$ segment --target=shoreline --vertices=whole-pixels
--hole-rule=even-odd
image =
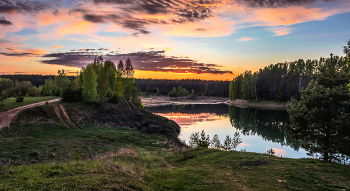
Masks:
[[[266,109],[277,109],[286,110],[287,104],[287,102],[278,103],[271,101],[264,101],[260,102],[250,101],[239,99],[232,101],[228,98],[218,97],[202,96],[198,96],[197,99],[193,100],[189,99],[185,96],[183,97],[179,97],[157,96],[149,96],[147,97],[141,96],[142,104],[143,102],[144,107],[154,107],[170,105],[194,104],[226,104],[229,106],[233,106],[241,108],[249,108],[247,107]]]

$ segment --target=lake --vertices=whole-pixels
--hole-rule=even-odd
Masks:
[[[266,110],[251,108],[240,108],[233,106],[228,106],[225,104],[194,104],[190,105],[170,105],[154,107],[145,107],[145,109],[153,113],[169,118],[179,124],[181,128],[181,132],[179,138],[187,143],[192,132],[200,132],[204,130],[206,134],[209,134],[211,139],[217,133],[222,144],[227,134],[232,138],[235,132],[240,131],[242,143],[238,146],[237,150],[245,149],[248,152],[266,153],[266,151],[272,148],[275,152],[277,156],[281,156],[291,158],[304,158],[308,157],[305,150],[301,146],[302,141],[292,138],[284,127],[285,124],[289,122],[288,114],[286,111],[276,110]]]

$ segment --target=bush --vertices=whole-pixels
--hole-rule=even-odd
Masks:
[[[67,102],[81,102],[83,99],[82,93],[82,89],[81,88],[77,89],[76,90],[71,88],[67,88],[67,89],[63,91],[62,97],[62,101]]]
[[[19,102],[23,102],[24,100],[24,98],[21,92],[19,92],[17,98],[16,96],[16,100],[14,101]]]
[[[116,95],[111,96],[108,100],[108,102],[118,104],[120,99],[120,97]]]
[[[199,132],[193,133],[191,134],[189,142],[191,147],[208,148],[210,144],[210,140],[209,135],[206,136],[204,131],[203,129],[201,133],[199,136]]]

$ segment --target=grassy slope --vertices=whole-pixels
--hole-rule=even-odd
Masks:
[[[44,97],[25,97],[23,102],[15,102],[16,98],[13,97],[5,99],[3,102],[5,104],[3,108],[0,108],[0,111],[5,111],[26,105],[43,101],[51,100],[59,98],[60,97],[54,96],[46,96]]]
[[[0,190],[119,190],[123,189],[128,190],[310,190],[314,189],[323,190],[350,190],[350,167],[311,159],[290,159],[254,153],[240,152],[228,152],[210,149],[203,150],[197,149],[181,150],[174,146],[163,138],[153,135],[144,135],[137,131],[118,128],[101,127],[69,128],[57,123],[36,125],[20,124],[17,119],[11,126],[0,131]],[[167,165],[158,155],[162,157],[172,166]]]
[[[276,109],[277,110],[286,110],[286,108],[287,102],[270,101],[259,101],[251,100],[244,106],[255,108],[267,109],[272,110]]]

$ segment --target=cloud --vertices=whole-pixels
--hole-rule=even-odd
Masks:
[[[63,48],[63,46],[51,46],[56,49],[59,48]]]
[[[237,0],[238,3],[246,5],[249,7],[256,8],[276,8],[292,6],[300,6],[305,4],[309,4],[317,2],[317,0]],[[320,1],[327,2],[336,1],[338,0],[322,0]]]
[[[270,30],[276,34],[273,36],[280,36],[290,34],[292,32],[293,28],[285,27],[281,26],[283,27],[272,27]]]
[[[112,51],[108,53],[103,55],[104,59],[110,59],[116,63],[120,60],[125,60],[130,57],[136,70],[146,71],[169,72],[179,73],[214,74],[232,74],[231,71],[224,70],[220,70],[221,66],[214,64],[209,64],[199,63],[195,60],[187,58],[177,57],[168,57],[164,55],[165,51],[159,51],[137,52],[121,54]],[[41,56],[44,58],[53,58],[50,59],[39,61],[44,64],[62,65],[72,67],[83,67],[94,60],[94,58],[104,53],[100,52],[88,52],[76,52],[56,53],[48,54]]]
[[[255,39],[253,38],[243,37],[243,38],[236,40],[239,41],[249,41]]]
[[[0,52],[0,55],[9,56],[20,57],[24,57],[37,56],[37,54],[29,53],[8,53]]]
[[[0,17],[0,25],[6,26],[13,25],[11,21],[6,20],[4,17]]]
[[[25,14],[28,13],[37,13],[51,7],[51,3],[38,1],[18,0],[4,0],[0,1],[0,13],[10,14],[19,13]]]
[[[257,15],[257,17],[267,25],[272,26],[284,26],[293,25],[299,23],[317,20],[323,20],[330,16],[334,14],[336,14],[341,10],[330,10],[319,8],[315,8],[293,7],[289,7],[287,8],[265,9],[261,9],[254,11]]]

